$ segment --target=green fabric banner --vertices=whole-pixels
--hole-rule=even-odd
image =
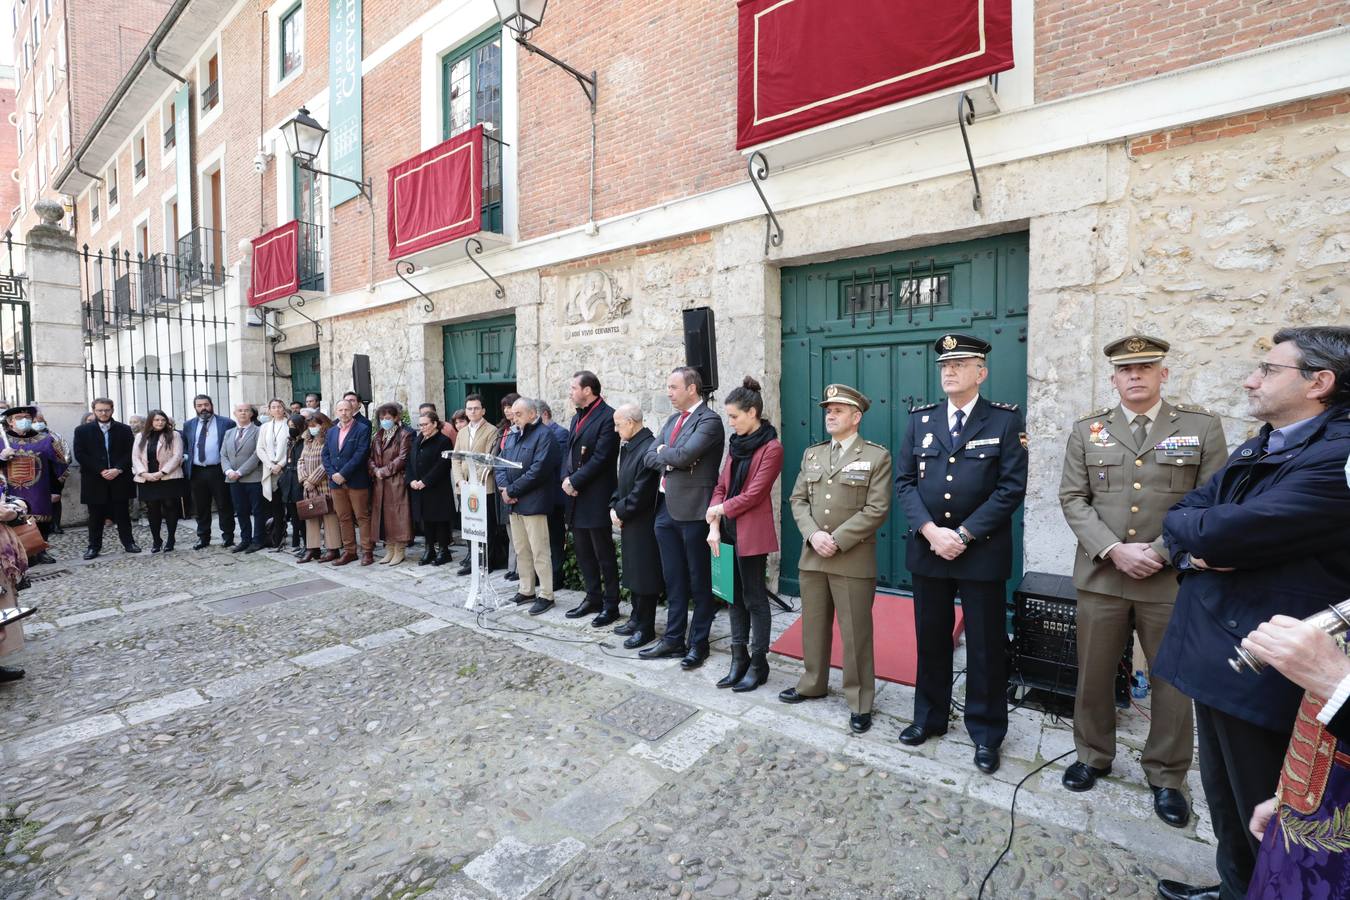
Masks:
[[[329,171],[359,181],[363,180],[362,142],[363,138],[362,105],[362,0],[330,0],[329,30],[330,34],[329,66],[330,76],[329,103]],[[331,206],[335,207],[357,196],[359,192],[355,185],[335,179],[330,185]]]

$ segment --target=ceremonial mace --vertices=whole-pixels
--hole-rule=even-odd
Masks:
[[[1347,599],[1303,620],[1305,622],[1333,637],[1350,630],[1350,599]],[[1242,673],[1245,668],[1258,673],[1265,669],[1265,664],[1239,645],[1235,645],[1237,656],[1228,660],[1229,665],[1238,673]]]

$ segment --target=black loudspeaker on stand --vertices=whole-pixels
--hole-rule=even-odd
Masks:
[[[352,390],[356,392],[363,405],[370,403],[373,397],[372,392],[369,355],[357,354],[353,356],[352,369]]]
[[[718,384],[718,377],[714,315],[713,310],[707,306],[683,310],[684,341],[686,365],[698,371],[703,383],[705,393],[710,394],[717,390]]]

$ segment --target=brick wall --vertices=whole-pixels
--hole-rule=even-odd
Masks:
[[[19,183],[9,175],[16,168],[18,156],[15,134],[15,127],[9,124],[9,117],[15,110],[15,90],[11,80],[0,84],[0,212],[7,221],[10,212],[19,204]]]
[[[550,3],[546,22],[533,41],[582,71],[598,70],[599,88],[595,214],[597,220],[728,185],[745,178],[743,159],[735,150],[736,58],[736,9],[733,3],[629,3],[618,0],[574,0]],[[587,102],[578,84],[563,71],[520,49],[520,136],[519,145],[520,236],[526,239],[585,223],[588,209],[590,118]]]
[[[72,110],[72,142],[78,145],[146,43],[153,30],[163,18],[169,7],[167,0],[120,0],[116,4],[100,0],[68,0],[64,7],[68,13],[67,27],[70,65],[70,91]],[[54,13],[52,22],[57,22],[59,17]]]
[[[1350,91],[1310,98],[1249,113],[1214,119],[1133,139],[1129,147],[1132,157],[1185,146],[1253,133],[1269,128],[1313,121],[1350,113]]]
[[[1037,101],[1044,101],[1133,81],[1350,24],[1350,4],[1336,0],[1146,0],[1132,0],[1122,3],[1086,3],[1081,0],[1036,0],[1035,79]]]

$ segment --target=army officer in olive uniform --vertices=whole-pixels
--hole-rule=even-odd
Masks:
[[[804,673],[797,686],[780,692],[779,699],[788,704],[825,697],[828,689],[833,620],[837,617],[843,644],[843,686],[851,713],[849,726],[855,734],[869,730],[875,690],[872,615],[876,583],[876,533],[886,521],[890,510],[891,455],[886,448],[862,439],[857,430],[871,401],[851,386],[831,384],[819,405],[825,409],[825,428],[831,439],[807,448],[789,501],[796,524],[804,539],[799,565],[803,612],[802,627]]]
[[[980,337],[950,333],[934,342],[945,401],[912,408],[897,463],[896,491],[908,522],[907,565],[913,579],[918,661],[914,723],[899,734],[902,742],[913,747],[946,730],[951,699],[955,597],[961,597],[967,647],[965,726],[975,746],[974,765],[989,775],[1000,765],[999,747],[1007,733],[1006,588],[1013,557],[1012,520],[1024,497],[1028,472],[1024,418],[1015,405],[988,401],[980,396],[979,387],[987,377],[986,357],[992,346]]]
[[[1121,403],[1079,418],[1071,428],[1062,473],[1060,499],[1064,515],[1079,541],[1075,562],[1078,679],[1073,720],[1077,761],[1068,767],[1061,781],[1069,791],[1087,791],[1110,770],[1116,749],[1116,713],[1113,684],[1123,649],[1130,639],[1130,612],[1150,668],[1171,616],[1178,585],[1161,534],[1166,510],[1224,466],[1228,449],[1218,417],[1200,409],[1172,405],[1161,397],[1169,373],[1163,362],[1170,345],[1162,339],[1131,334],[1103,348],[1114,369],[1111,378]],[[1193,722],[1191,700],[1163,679],[1153,677],[1150,727],[1142,760],[1158,817],[1172,826],[1185,827],[1191,812],[1181,789],[1192,760]]]

